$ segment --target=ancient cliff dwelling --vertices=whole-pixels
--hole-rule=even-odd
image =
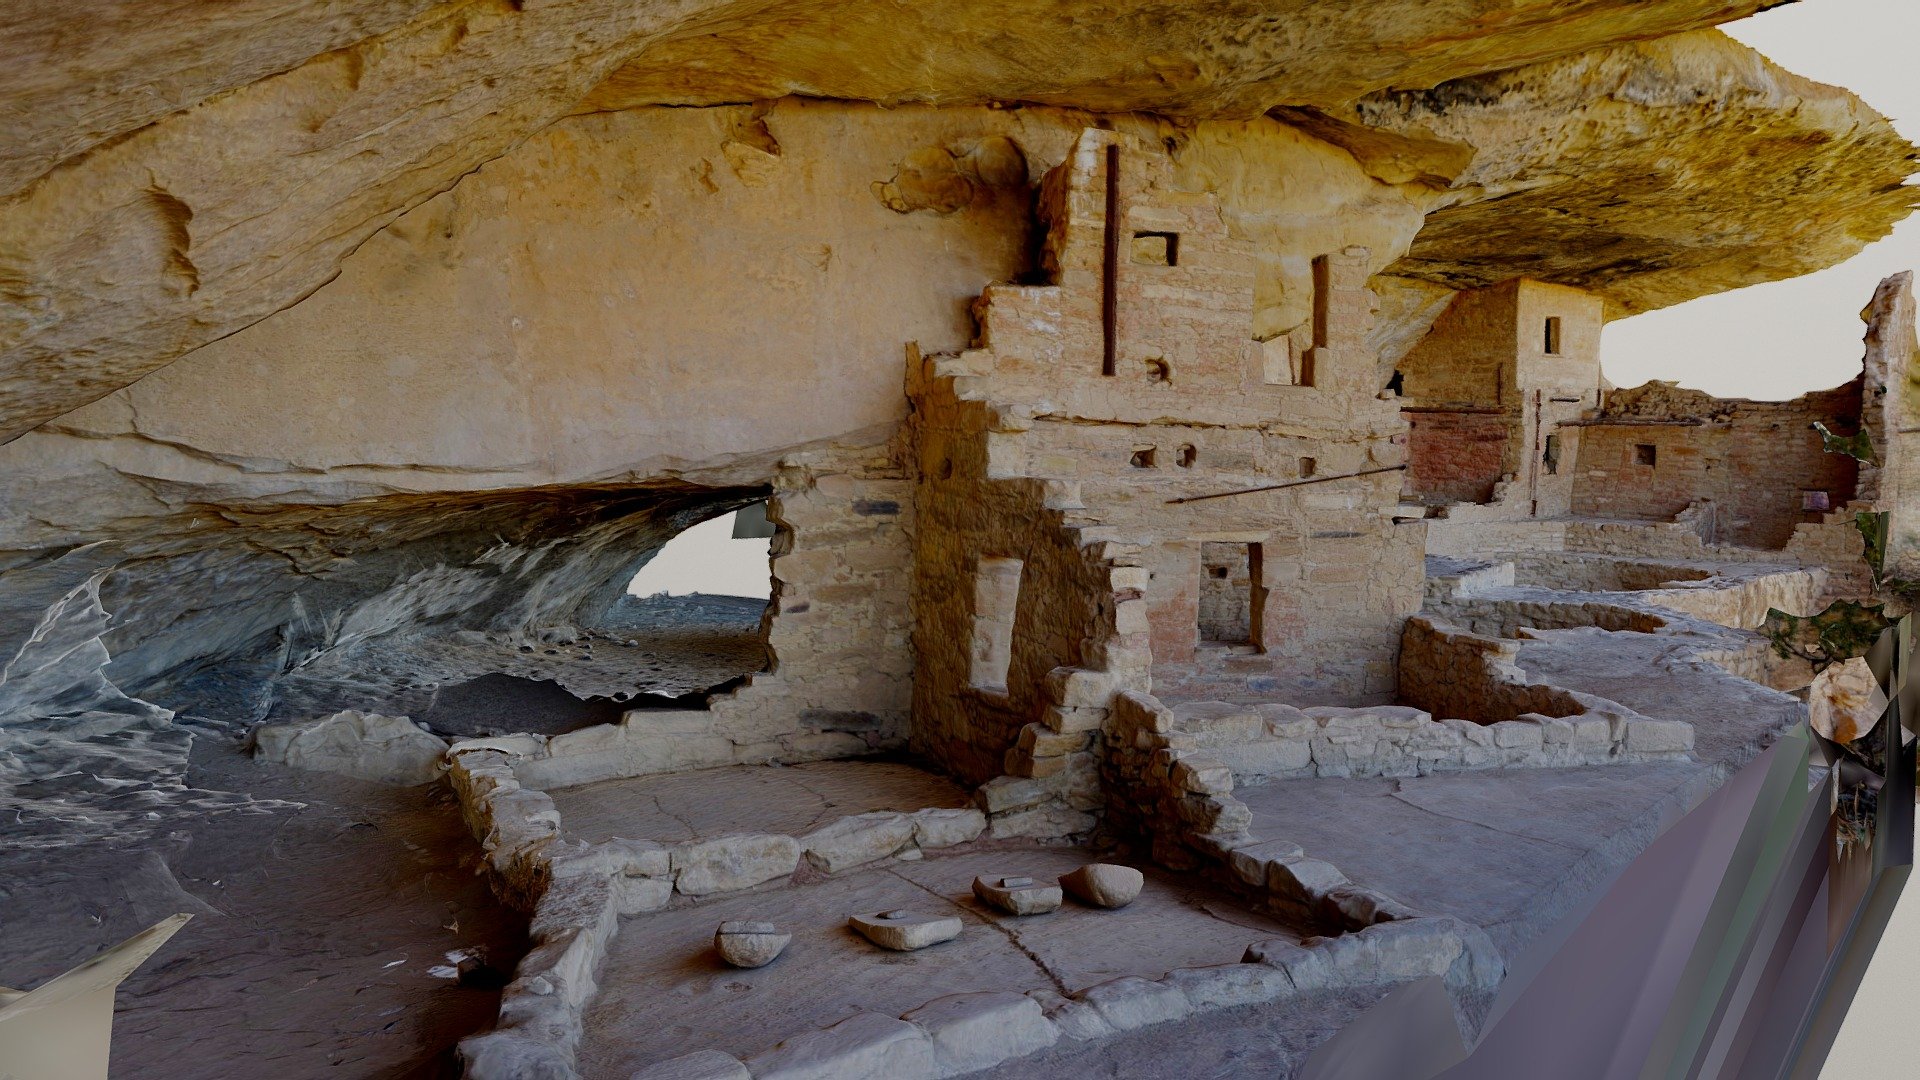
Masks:
[[[105,1],[19,7],[0,46],[0,984],[29,989],[173,914],[193,917],[119,988],[114,1077],[835,1078],[1417,1075],[1309,1070],[1313,1055],[1417,983],[1488,1048],[1551,995],[1553,951],[1640,858],[1765,754],[1849,743],[1876,721],[1866,646],[1839,652],[1823,618],[1900,616],[1920,571],[1920,358],[1911,278],[1891,277],[1870,297],[1859,377],[1791,401],[1718,399],[1670,382],[1612,386],[1600,365],[1607,322],[1842,262],[1912,210],[1917,151],[1850,91],[1801,79],[1713,28],[1775,5],[1759,0],[1276,0],[1255,4],[401,0],[318,3]],[[646,570],[678,536],[691,555],[752,541],[768,562],[759,588],[658,590]],[[1737,1031],[1691,1036],[1722,1076],[1780,1057],[1795,1003],[1754,994]],[[1603,1075],[1548,1056],[1530,1076]]]

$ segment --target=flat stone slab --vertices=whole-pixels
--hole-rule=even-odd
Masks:
[[[874,944],[897,951],[914,951],[952,940],[961,934],[964,922],[957,916],[928,915],[906,909],[893,910],[849,917],[849,925]]]
[[[1253,835],[1301,844],[1309,857],[1331,863],[1354,882],[1376,889],[1426,913],[1451,915],[1486,929],[1508,958],[1565,914],[1593,895],[1677,818],[1711,791],[1712,769],[1685,762],[1541,770],[1517,769],[1399,779],[1310,779],[1279,781],[1235,792],[1254,811]]]
[[[1070,905],[1042,918],[1020,918],[988,909],[971,894],[976,876],[1027,876],[1046,884],[1089,860],[1073,849],[967,852],[861,869],[776,893],[743,894],[624,919],[597,980],[601,989],[587,1010],[580,1059],[582,1076],[626,1078],[641,1069],[706,1047],[747,1061],[786,1039],[826,1028],[861,1012],[897,1017],[950,995],[1066,988],[1075,991],[1130,974],[1158,978],[1175,967],[1238,962],[1250,944],[1276,937],[1299,939],[1296,932],[1209,885],[1160,871],[1150,871],[1139,899],[1115,912]],[[898,908],[959,918],[965,928],[957,939],[932,949],[903,953],[878,949],[847,929],[847,915]],[[718,921],[763,919],[777,911],[779,930],[794,936],[778,963],[750,970],[727,967],[707,945]],[[940,1053],[962,1053],[960,1046],[941,1043]]]
[[[301,769],[338,774],[364,781],[402,786],[430,783],[438,777],[448,743],[418,726],[408,718],[347,710],[297,723],[263,724],[254,729],[255,753],[260,759]]]
[[[1654,633],[1573,631],[1542,631],[1539,639],[1523,641],[1515,662],[1533,679],[1617,702],[1647,717],[1690,722],[1695,728],[1694,759],[1736,770],[1806,714],[1800,703],[1716,669],[1693,664],[1687,654],[1697,643]]]
[[[645,1068],[632,1075],[628,1080],[752,1080],[751,1074],[745,1065],[732,1056],[717,1051],[703,1050]]]
[[[685,895],[701,895],[739,890],[792,874],[799,864],[801,848],[792,837],[775,834],[743,834],[702,841],[675,850],[671,856],[676,889]]]
[[[1005,913],[1022,916],[1048,913],[1060,908],[1063,898],[1061,886],[1039,883],[1027,876],[990,875],[974,878],[973,895],[983,903]]]
[[[946,777],[904,763],[885,761],[828,761],[789,766],[738,766],[606,781],[550,790],[568,839],[598,842],[617,837],[672,843],[712,838],[733,833],[777,833],[801,838],[850,816],[887,811],[908,813],[926,808],[970,808],[971,794]]]

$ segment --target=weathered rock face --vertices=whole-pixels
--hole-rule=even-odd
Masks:
[[[893,425],[904,419],[902,345],[916,340],[926,352],[964,348],[973,332],[968,307],[984,285],[1033,272],[1032,181],[1063,158],[1088,117],[1064,110],[894,109],[792,101],[766,109],[651,109],[562,121],[395,223],[346,260],[339,277],[303,302],[36,432],[0,453],[21,470],[74,483],[108,465],[122,473],[184,482],[213,502],[256,497],[336,500],[384,490],[468,490],[656,476]],[[1352,244],[1367,246],[1377,269],[1404,252],[1421,226],[1424,191],[1375,182],[1344,151],[1270,120],[1183,127],[1137,117],[1116,122],[1150,142],[1179,139],[1182,184],[1221,191],[1229,224],[1257,241],[1255,338],[1299,328],[1310,316],[1311,259]],[[1003,161],[970,177],[954,159],[993,142]],[[829,388],[797,409],[780,387]],[[51,523],[76,519],[55,503],[33,515]],[[951,203],[920,205],[946,183]]]
[[[752,500],[755,491],[668,488],[558,489],[489,495],[393,496],[325,506],[215,508],[201,501],[151,517],[114,539],[59,553],[32,572],[88,580],[112,619],[97,628],[107,675],[120,687],[147,688],[166,674],[188,672],[201,663],[274,643],[285,669],[394,630],[437,624],[526,633],[545,625],[576,625],[587,611],[611,604],[633,572],[674,533],[720,507]],[[0,640],[22,641],[45,609],[23,572],[9,573],[0,600]]]
[[[372,782],[403,786],[428,783],[438,778],[448,743],[405,718],[349,710],[301,723],[260,725],[254,732],[256,757],[301,769],[334,773]]]
[[[905,641],[904,578],[913,529],[901,346],[953,353],[974,343],[973,302],[988,283],[1045,278],[1035,187],[1090,125],[1167,151],[1172,188],[1207,197],[1252,262],[1252,313],[1232,329],[1279,356],[1313,336],[1314,260],[1339,252],[1350,298],[1373,274],[1381,381],[1346,388],[1367,402],[1461,284],[1519,272],[1588,285],[1627,311],[1837,260],[1905,211],[1910,149],[1850,94],[1796,80],[1714,33],[1661,37],[1764,7],[1760,0],[1291,2],[1278,11],[1208,3],[1154,18],[1084,2],[941,6],[636,4],[612,0],[274,6],[143,1],[106,28],[52,8],[11,24],[0,95],[11,108],[0,178],[0,504],[0,649],[27,642],[51,603],[29,571],[88,585],[102,612],[81,682],[143,693],[221,657],[267,649],[281,668],[399,630],[468,628],[519,634],[581,621],[679,527],[780,488],[806,520],[787,573],[818,593],[791,602],[780,625],[833,658],[777,674],[875,686],[861,704],[779,688],[819,735],[895,712],[906,654],[874,662],[873,641]],[[16,713],[68,692],[19,683]]]
[[[1915,206],[1914,190],[1902,186],[1920,157],[1879,115],[1849,92],[1795,76],[1715,30],[1607,48],[1419,90],[1384,91],[1334,113],[1340,121],[1310,128],[1347,146],[1383,180],[1419,175],[1445,180],[1447,189],[1408,254],[1388,272],[1454,288],[1489,285],[1521,276],[1586,288],[1606,298],[1612,318],[1746,285],[1795,276],[1839,262],[1885,234]]]
[[[12,437],[299,300],[334,275],[341,259],[397,217],[572,110],[714,100],[685,88],[716,85],[727,100],[797,93],[891,102],[1037,101],[1102,109],[1245,117],[1282,104],[1341,110],[1368,92],[1421,86],[1723,21],[1768,6],[1760,0],[1492,4],[1490,0],[1381,4],[1296,1],[1288,11],[1255,11],[1230,2],[1183,9],[1177,17],[1038,0],[1009,9],[965,4],[904,13],[895,5],[634,4],[613,0],[521,4],[490,0],[432,5],[393,0],[352,14],[324,7],[303,16],[247,5],[177,5],[163,17],[143,10],[126,35],[102,34],[86,12],[46,13],[16,27],[9,77],[20,119],[0,188],[19,195],[0,215],[0,245],[10,286],[0,322],[0,438]],[[115,93],[161,70],[167,93]],[[89,42],[77,61],[66,42]]]
[[[1163,9],[1108,2],[966,2],[909,8],[871,1],[851,3],[792,2],[771,11],[715,11],[648,48],[593,91],[583,108],[622,108],[656,103],[708,104],[800,94],[888,103],[1041,102],[1117,112],[1140,110],[1192,116],[1254,116],[1274,105],[1343,102],[1387,86],[1429,86],[1460,70],[1491,70],[1615,41],[1654,36],[1726,21],[1771,5],[1713,0],[1627,5],[1593,1],[1560,6],[1534,0],[1496,5],[1479,0],[1440,0],[1415,4],[1304,0],[1258,5],[1215,1]]]
[[[1059,161],[1087,118],[1064,110],[900,109],[789,101],[770,108],[640,110],[563,121],[395,223],[348,259],[340,277],[303,302],[1,448],[9,515],[0,524],[0,551],[47,552],[102,576],[115,680],[136,692],[205,661],[279,641],[289,666],[396,629],[469,627],[511,633],[578,620],[681,526],[744,500],[783,472],[873,469],[905,414],[903,343],[959,350],[974,332],[967,308],[984,284],[1033,271],[1032,178]],[[1309,319],[1313,257],[1360,241],[1391,260],[1419,229],[1421,194],[1372,181],[1345,152],[1270,120],[1177,127],[1144,117],[1121,121],[1151,143],[1184,138],[1186,182],[1230,192],[1233,220],[1258,239],[1254,335],[1294,329]]]

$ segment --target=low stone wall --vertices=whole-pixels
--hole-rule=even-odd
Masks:
[[[1117,682],[1107,672],[1060,666],[1047,673],[1037,694],[1042,704],[1041,720],[1024,725],[1004,758],[1005,773],[978,788],[975,801],[988,815],[993,838],[1065,839],[1089,834],[1098,825],[1097,813],[1107,804],[1100,779],[1100,763],[1106,752],[1103,730],[1110,716]]]
[[[600,724],[559,735],[515,735],[479,741],[510,751],[515,775],[527,786],[548,790],[602,781],[740,764],[796,763],[856,757],[900,748],[901,740],[891,737],[871,739],[849,732],[793,732],[772,736],[767,742],[739,743],[716,730],[723,721],[713,711],[689,709],[637,709],[626,712],[618,724]]]
[[[1560,717],[1529,712],[1487,725],[1460,718],[1435,719],[1427,711],[1405,706],[1295,708],[1278,704],[1247,706],[1219,702],[1182,703],[1173,707],[1175,729],[1167,739],[1174,750],[1201,750],[1230,769],[1237,784],[1306,777],[1414,777],[1439,772],[1502,768],[1547,768],[1686,759],[1694,731],[1687,723],[1638,717],[1616,709]]]
[[[1427,554],[1470,559],[1515,554],[1578,553],[1711,564],[1762,563],[1826,569],[1827,577],[1813,603],[1819,608],[1835,597],[1869,597],[1874,591],[1873,573],[1865,558],[1864,541],[1848,511],[1826,513],[1821,521],[1797,524],[1784,547],[1772,550],[1708,542],[1704,537],[1702,516],[1690,510],[1672,521],[1638,521],[1569,518],[1482,521],[1469,514],[1427,520]]]
[[[1451,631],[1510,641],[1537,636],[1537,631],[1579,629],[1664,634],[1685,642],[1693,660],[1711,664],[1737,677],[1785,692],[1806,687],[1813,671],[1806,660],[1780,655],[1764,637],[1746,631],[1763,623],[1765,612],[1776,607],[1796,614],[1818,609],[1810,598],[1826,594],[1827,571],[1818,567],[1792,568],[1760,564],[1733,568],[1731,575],[1702,580],[1697,587],[1613,593],[1573,593],[1508,584],[1512,562],[1477,562],[1432,556],[1426,618],[1445,622]],[[1420,684],[1425,677],[1415,672],[1411,681]]]
[[[745,1060],[707,1049],[658,1064],[635,1073],[632,1080],[685,1080],[691,1076],[719,1080],[816,1080],[828,1077],[884,1077],[888,1080],[932,1080],[969,1074],[1048,1049],[1063,1041],[1088,1042],[1235,1007],[1272,1004],[1323,991],[1394,984],[1439,975],[1452,987],[1484,992],[1496,987],[1504,969],[1472,927],[1449,919],[1422,918],[1378,923],[1351,934],[1296,943],[1279,938],[1250,945],[1241,962],[1175,969],[1159,980],[1127,975],[1068,995],[1053,990],[980,992],[941,997],[897,1017],[861,1012],[831,1027],[794,1037]]]
[[[527,737],[463,741],[450,748],[447,774],[470,830],[481,845],[497,892],[509,903],[532,911],[531,946],[503,993],[497,1028],[462,1041],[460,1051],[468,1080],[569,1080],[577,1075],[575,1059],[585,1009],[597,991],[597,975],[622,917],[661,910],[679,895],[686,903],[790,878],[804,865],[824,874],[840,873],[891,858],[918,858],[923,851],[964,844],[980,837],[988,825],[984,812],[969,808],[867,813],[840,819],[800,837],[773,834],[738,834],[674,844],[622,839],[590,844],[563,839],[560,815],[550,796],[518,779],[516,751],[540,745]]]
[[[1479,558],[1431,557],[1427,587],[1428,606],[1441,605],[1458,621],[1470,621],[1460,613],[1476,599],[1497,600],[1478,607],[1508,614],[1507,625],[1497,631],[1475,624],[1474,629],[1511,635],[1519,624],[1541,627],[1596,625],[1611,629],[1652,630],[1660,621],[1637,614],[1649,607],[1663,608],[1729,627],[1751,629],[1762,625],[1771,608],[1802,615],[1818,612],[1830,590],[1830,573],[1823,567],[1781,563],[1663,560],[1582,553],[1522,553]]]
[[[509,754],[493,749],[462,750],[458,744],[450,753],[448,775],[470,829],[481,843],[497,891],[509,902],[533,910],[529,949],[502,995],[497,1028],[459,1044],[466,1075],[482,1079],[511,1077],[552,1078],[572,1076],[584,1009],[597,989],[595,977],[616,927],[619,910],[612,878],[626,878],[629,865],[569,851],[559,836],[559,815],[546,793],[524,789],[513,776]],[[664,904],[671,887],[666,860],[642,855],[633,866],[648,885],[639,890]]]
[[[1528,715],[1557,718],[1583,715],[1591,710],[1624,709],[1550,685],[1531,683],[1515,661],[1521,644],[1517,640],[1484,636],[1424,615],[1409,619],[1403,634],[1401,700],[1431,714],[1448,717],[1471,716],[1485,724],[1511,720]]]

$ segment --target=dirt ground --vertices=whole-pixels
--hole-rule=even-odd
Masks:
[[[249,793],[269,802],[246,809],[165,817],[149,835],[47,850],[0,844],[0,984],[28,989],[168,915],[189,911],[195,918],[123,985],[117,999],[112,1066],[114,1076],[161,1080],[297,1080],[346,1077],[417,1080],[455,1075],[450,1049],[462,1036],[493,1025],[498,989],[471,988],[429,972],[455,950],[478,950],[507,971],[525,949],[525,920],[496,903],[477,870],[477,850],[445,785],[396,789],[253,762],[223,732],[203,730],[196,735],[187,782],[194,788]]]

